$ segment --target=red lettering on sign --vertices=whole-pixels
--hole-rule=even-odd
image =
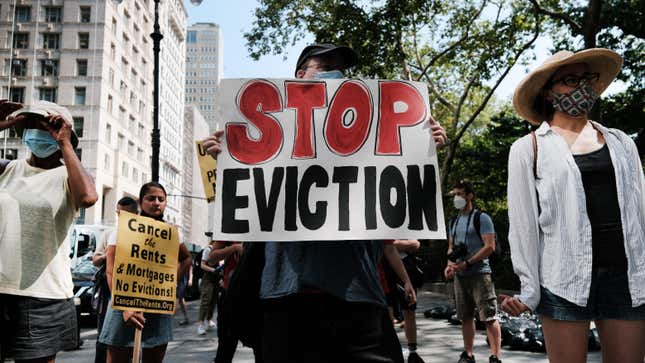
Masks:
[[[331,151],[344,156],[353,154],[360,149],[367,139],[372,119],[372,110],[373,104],[369,90],[362,82],[355,80],[343,82],[336,92],[332,100],[326,117],[324,131],[326,142]]]
[[[282,147],[283,139],[282,129],[278,121],[269,113],[282,111],[282,101],[280,92],[276,86],[269,82],[262,80],[253,80],[241,89],[237,99],[238,108],[248,121],[258,129],[260,134],[257,139],[252,139],[247,125],[242,123],[230,123],[226,125],[226,140],[228,149],[232,157],[241,163],[250,164],[257,164],[265,162],[275,157]]]
[[[399,128],[413,126],[423,122],[426,116],[426,109],[424,101],[421,95],[415,87],[406,83],[394,81],[379,82],[380,98],[380,116],[377,129],[376,153],[380,155],[401,155],[401,144]],[[398,105],[399,109],[394,109]]]
[[[287,103],[286,108],[296,108],[296,124],[295,135],[292,156],[294,158],[314,158],[316,153],[315,148],[315,137],[313,129],[313,109],[326,106],[326,84],[323,82],[286,82],[285,86]]]

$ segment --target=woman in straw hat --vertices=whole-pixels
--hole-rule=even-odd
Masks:
[[[553,55],[523,79],[515,91],[513,101],[517,114],[540,128],[513,143],[509,157],[508,196],[510,229],[509,238],[514,269],[521,281],[521,293],[513,297],[502,296],[502,309],[514,315],[530,310],[540,314],[550,362],[586,362],[589,321],[595,321],[601,339],[603,362],[643,362],[645,355],[645,210],[645,183],[642,166],[634,142],[620,130],[606,128],[587,117],[598,97],[609,85],[621,69],[622,59],[617,53],[606,49],[589,49],[575,53],[563,50]]]

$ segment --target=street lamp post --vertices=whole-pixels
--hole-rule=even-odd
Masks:
[[[159,8],[160,0],[154,0],[155,5],[154,14],[154,20],[153,33],[150,34],[153,41],[154,69],[153,72],[154,81],[153,98],[153,129],[151,135],[152,156],[151,167],[152,181],[157,182],[159,181],[159,162],[160,142],[159,115],[159,68],[160,46],[163,35],[160,30],[159,19]],[[198,6],[204,1],[202,0],[190,0],[193,5]]]
[[[159,6],[160,0],[154,0],[155,5],[154,22],[153,33],[150,35],[153,40],[154,68],[153,75],[154,79],[153,92],[153,128],[151,136],[152,154],[152,163],[151,167],[152,177],[152,181],[157,182],[159,181],[159,163],[160,141],[159,118],[159,68],[160,44],[163,37],[160,31],[159,20]]]

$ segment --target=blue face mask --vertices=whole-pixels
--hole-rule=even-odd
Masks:
[[[35,156],[42,159],[50,156],[60,149],[58,144],[48,131],[37,129],[25,129],[23,132],[23,140],[24,142]]]
[[[344,73],[339,70],[331,70],[333,71],[319,72],[314,75],[314,79],[340,79],[344,78]]]

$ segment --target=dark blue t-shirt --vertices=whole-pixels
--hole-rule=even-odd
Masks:
[[[266,242],[265,251],[265,264],[262,276],[260,295],[261,299],[279,298],[293,294],[310,290],[319,290],[346,301],[353,302],[363,302],[381,305],[386,305],[384,293],[381,286],[377,267],[380,259],[383,254],[383,241],[312,241],[308,242]]]

